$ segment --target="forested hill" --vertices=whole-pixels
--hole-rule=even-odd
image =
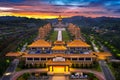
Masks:
[[[44,20],[31,18],[21,17],[7,16],[3,16],[1,17],[0,18],[0,27],[7,27],[5,26],[10,27],[41,27],[39,26],[46,24],[44,23],[48,23]]]
[[[94,18],[86,17],[74,16],[76,17],[72,17],[67,19],[68,18],[64,19],[63,20],[63,21],[70,22],[71,22],[78,25],[83,26],[87,26],[91,27],[96,26],[101,27],[112,26],[116,26],[120,25],[119,22],[120,22],[120,18],[114,18],[106,17],[102,17]]]
[[[110,27],[108,28],[114,27],[119,27],[120,30],[120,18],[104,17],[100,17],[94,18],[79,16],[73,16],[75,17],[65,18],[64,17],[63,22],[70,22],[80,26],[92,27],[96,26],[97,27]],[[55,22],[58,20],[56,19],[52,20],[51,18],[51,20],[47,20],[51,22]],[[117,29],[118,28],[116,28],[116,29]]]

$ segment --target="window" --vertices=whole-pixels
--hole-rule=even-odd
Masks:
[[[41,58],[41,60],[46,60],[46,58]]]
[[[37,48],[32,48],[34,50]]]
[[[72,60],[77,60],[77,58],[72,58]]]
[[[51,58],[48,58],[49,61]]]
[[[71,60],[71,58],[66,58],[69,60]]]
[[[86,60],[91,60],[91,58],[86,58]]]
[[[79,58],[79,60],[84,60],[84,58]]]
[[[39,58],[34,58],[34,60],[39,60]]]
[[[33,58],[27,58],[27,60],[33,60]]]

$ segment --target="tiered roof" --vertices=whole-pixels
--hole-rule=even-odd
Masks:
[[[64,46],[58,46],[56,45],[52,47],[52,50],[66,50],[68,49]]]
[[[51,43],[48,42],[44,40],[40,39],[41,40],[38,40],[29,45],[28,47],[51,47]]]
[[[90,47],[90,45],[89,45],[85,42],[79,39],[75,39],[77,40],[73,40],[73,41],[68,43],[67,46],[68,47]]]
[[[22,55],[22,53],[20,52],[10,52],[6,54],[6,56],[17,57]]]
[[[56,41],[55,40],[54,45],[64,45],[66,43],[63,41]]]
[[[106,58],[112,56],[112,54],[108,52],[93,52],[93,54],[97,56],[99,60],[100,59],[105,60]]]

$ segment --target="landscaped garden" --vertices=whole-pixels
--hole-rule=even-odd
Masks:
[[[49,40],[54,41],[56,41],[58,33],[57,31],[52,31],[50,36],[49,39]]]
[[[62,31],[62,35],[63,41],[69,41],[70,39],[70,38],[67,31]]]

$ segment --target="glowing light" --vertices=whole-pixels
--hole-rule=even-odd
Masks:
[[[69,71],[69,67],[67,65],[66,67],[66,72],[68,72]]]
[[[50,71],[51,73],[52,71],[52,66],[49,67]]]
[[[54,73],[61,73],[65,72],[65,67],[63,66],[55,66],[53,67]]]
[[[7,76],[10,75],[12,74],[10,72],[3,74]]]

